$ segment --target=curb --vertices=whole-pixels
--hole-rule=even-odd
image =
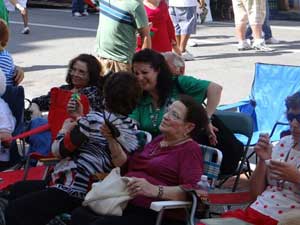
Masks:
[[[51,0],[53,1],[45,0],[31,0],[28,2],[28,6],[32,7],[47,8],[71,8],[72,5],[71,2],[66,2],[68,1],[62,2],[58,2]]]

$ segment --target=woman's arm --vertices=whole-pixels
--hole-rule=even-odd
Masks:
[[[258,163],[256,166],[256,168],[252,175],[250,179],[250,193],[252,200],[255,200],[259,194],[260,195],[265,189],[267,184],[266,177],[267,171],[267,167],[264,160],[259,159]]]
[[[206,93],[207,103],[206,110],[209,117],[211,117],[214,112],[215,112],[216,108],[218,105],[220,101],[221,97],[222,90],[222,86],[216,83],[212,82],[211,81],[207,89],[207,95]]]
[[[265,160],[271,159],[272,153],[272,146],[270,143],[269,135],[267,134],[261,134],[257,143],[254,148],[254,150],[256,153],[259,159],[259,161],[254,172],[253,173],[250,179],[250,194],[253,199],[253,200],[264,191],[267,185],[267,166],[265,162]]]
[[[126,154],[119,143],[115,140],[111,134],[111,132],[107,125],[105,123],[100,129],[102,135],[106,138],[111,155],[114,166],[119,167],[123,166],[126,162],[127,160],[127,156]]]
[[[57,136],[57,138],[53,143],[51,149],[52,153],[56,156],[60,158],[62,158],[66,157],[70,155],[83,143],[88,140],[88,137],[80,131],[80,129],[76,121],[72,119],[67,119],[64,123],[64,124],[62,128],[59,132]]]
[[[186,192],[182,190],[179,186],[170,186],[154,185],[148,182],[146,179],[142,178],[130,178],[130,179],[128,183],[128,190],[131,196],[134,197],[138,195],[141,195],[153,198],[156,198],[168,200],[185,200],[187,199]]]

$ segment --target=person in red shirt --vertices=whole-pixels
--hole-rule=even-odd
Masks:
[[[151,35],[152,49],[158,52],[162,52],[173,51],[180,55],[181,53],[177,45],[175,34],[175,30],[168,11],[168,7],[165,0],[144,0],[144,7],[147,14],[151,29],[150,34]],[[137,43],[137,51],[141,50],[142,46],[141,38],[138,36]]]

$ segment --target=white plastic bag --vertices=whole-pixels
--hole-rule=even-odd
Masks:
[[[120,168],[116,167],[118,168],[114,168],[104,180],[93,184],[91,190],[87,194],[83,202],[83,206],[88,206],[96,213],[103,215],[108,215],[121,216],[127,204],[130,199],[127,189],[127,183],[130,178],[120,176]]]

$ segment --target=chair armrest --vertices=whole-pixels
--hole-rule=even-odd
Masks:
[[[231,110],[236,111],[238,110],[233,110],[239,108],[241,106],[245,105],[250,104],[250,100],[248,99],[246,99],[235,103],[224,105],[219,106],[218,105],[217,110],[225,111],[228,110],[233,111]]]
[[[152,202],[150,208],[151,209],[157,212],[158,212],[165,209],[174,209],[185,208],[189,208],[192,204],[191,202],[185,201],[155,201],[157,202]]]
[[[50,129],[50,125],[49,124],[45,124],[43,125],[33,129],[20,134],[12,137],[12,138],[8,140],[10,141],[14,141],[13,140],[25,138],[32,135],[46,131]]]

